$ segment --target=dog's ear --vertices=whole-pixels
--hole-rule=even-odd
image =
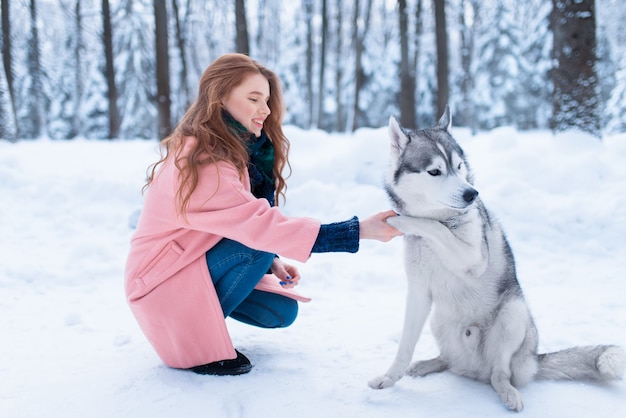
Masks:
[[[388,128],[389,134],[390,139],[391,151],[393,155],[397,155],[403,150],[410,139],[406,134],[403,129],[398,120],[393,115],[389,119],[389,124]]]
[[[449,105],[445,105],[445,109],[443,114],[438,122],[437,127],[444,130],[444,131],[448,131],[451,126],[451,113]]]

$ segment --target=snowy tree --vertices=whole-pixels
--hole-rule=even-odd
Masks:
[[[3,101],[8,101],[9,105],[8,109],[3,103],[2,112],[3,123],[7,123],[2,130],[4,132],[1,136],[7,138],[14,138],[18,136],[17,125],[15,100],[14,77],[12,42],[12,35],[10,13],[10,5],[8,0],[0,1],[1,6],[2,42],[2,51],[3,69],[2,80],[3,86]],[[12,118],[9,122],[8,118]]]
[[[99,57],[94,57],[94,59],[87,61],[87,72],[90,76],[86,79],[85,88],[85,96],[83,100],[83,105],[80,110],[81,118],[84,122],[83,135],[88,138],[105,139],[112,139],[110,127],[109,107],[107,97],[107,82],[104,76],[105,72],[104,63]]]
[[[608,123],[606,129],[608,133],[626,132],[626,59],[626,52],[621,57],[616,74],[616,80],[615,87],[612,92],[608,104]]]
[[[292,3],[292,0],[258,0],[256,15],[253,19],[248,19],[248,25],[251,33],[255,33],[255,40],[250,46],[252,55],[261,62],[267,63],[272,65],[280,62],[281,56],[281,37],[283,34],[283,26],[281,23],[281,18],[285,13],[282,12],[285,6],[284,1]]]
[[[120,121],[115,119],[116,109],[116,100],[111,104],[114,114],[113,121],[109,116],[110,112],[108,96],[109,85],[105,76],[106,72],[106,55],[104,41],[112,35],[104,30],[104,23],[102,6],[105,1],[97,0],[62,0],[67,2],[68,21],[75,23],[71,25],[66,25],[67,52],[56,51],[55,56],[63,57],[61,80],[55,83],[59,86],[56,95],[66,97],[64,104],[67,119],[71,120],[70,137],[74,136],[98,139],[109,139],[117,136]],[[74,84],[65,93],[61,92],[62,86],[65,82]],[[75,7],[69,7],[73,2]],[[110,54],[112,58],[112,43]],[[113,95],[118,97],[114,90]]]
[[[27,46],[26,58],[27,76],[22,79],[21,89],[19,93],[23,100],[22,105],[19,110],[18,117],[20,125],[20,133],[23,137],[30,138],[38,138],[46,135],[47,121],[46,117],[47,99],[44,93],[44,81],[45,73],[41,63],[39,32],[37,10],[37,4],[35,0],[30,0],[29,5],[29,36]]]
[[[5,139],[12,140],[16,139],[16,130],[15,119],[11,104],[9,88],[6,79],[4,71],[0,71],[0,139]]]
[[[303,9],[306,32],[305,38],[306,42],[305,58],[306,62],[305,69],[306,74],[305,78],[306,92],[304,99],[307,104],[307,112],[305,128],[312,128],[314,120],[314,102],[313,77],[314,71],[313,66],[314,44],[314,33],[313,22],[314,8],[313,0],[303,0]]]
[[[309,125],[309,109],[307,100],[306,77],[307,72],[306,53],[307,49],[306,34],[306,26],[302,24],[305,17],[305,11],[303,7],[296,7],[294,13],[289,19],[281,20],[284,36],[281,43],[281,49],[289,49],[289,54],[283,55],[280,65],[273,68],[281,79],[284,91],[283,92],[286,108],[286,113],[284,116],[284,123],[305,127]]]
[[[335,114],[334,120],[332,125],[336,131],[344,131],[345,127],[343,115],[343,88],[344,82],[343,59],[344,39],[343,32],[344,25],[343,16],[343,0],[337,0],[335,9],[334,28],[333,32],[335,36],[334,47],[333,74],[334,72],[334,91],[333,100],[329,100],[330,106],[325,105],[324,110]]]
[[[154,43],[154,24],[153,11],[150,5],[143,0],[128,0],[114,14],[114,25],[115,29],[114,44],[116,72],[116,82],[119,88],[119,104],[121,119],[120,135],[124,138],[157,138],[157,109],[155,105],[156,85]]]
[[[400,104],[399,95],[400,91],[399,74],[400,50],[391,46],[397,45],[398,35],[396,24],[399,18],[398,11],[381,2],[372,14],[371,32],[367,39],[367,48],[363,58],[363,67],[367,82],[363,87],[360,98],[362,115],[368,126],[376,127],[387,125],[390,115],[398,116]],[[413,49],[410,55],[411,61],[409,67],[414,66],[417,52]],[[414,97],[416,90],[414,86],[409,93]],[[415,100],[411,110],[415,115],[416,109]],[[414,37],[408,37],[414,42]],[[404,125],[408,127],[416,125]]]
[[[325,79],[328,39],[328,27],[329,23],[328,12],[328,0],[322,0],[321,17],[322,22],[321,29],[320,61],[317,77],[318,77],[317,96],[316,119],[316,127],[322,127],[324,117],[323,113],[324,111],[323,107],[326,92],[325,89],[325,85],[326,77]]]
[[[558,122],[564,129],[589,120],[596,132],[605,127],[613,131],[624,129],[626,79],[623,75],[624,63],[616,61],[626,53],[626,32],[621,30],[626,13],[624,0],[595,0],[598,29],[579,31],[573,18],[590,16],[587,10],[565,13],[565,20],[552,21],[552,3],[544,0],[446,0],[445,5],[448,41],[449,101],[456,113],[455,124],[487,129],[507,124],[522,129],[546,128]],[[444,2],[404,0],[406,24],[399,28],[398,0],[295,0],[245,0],[245,18],[248,31],[250,56],[277,72],[283,83],[286,106],[285,123],[334,131],[386,125],[389,116],[412,106],[417,127],[431,125],[435,120],[438,89],[437,64],[435,6]],[[14,94],[3,93],[3,107],[11,97],[20,138],[47,136],[55,138],[158,138],[154,0],[111,1],[107,0],[27,0],[2,3],[3,38],[4,86]],[[236,50],[237,12],[234,0],[159,0],[168,7],[169,53],[172,122],[178,121],[197,92],[200,75],[219,55]],[[562,81],[571,70],[582,71],[575,59],[580,53],[573,44],[557,48],[552,60],[553,28],[557,39],[586,39],[578,34],[596,33],[594,78],[578,80],[569,86],[591,86],[592,95],[579,102],[564,94],[564,85],[555,84],[556,76]],[[558,12],[590,4],[591,0],[553,0]],[[108,23],[103,9],[112,4]],[[399,71],[402,55],[406,57],[403,73]],[[405,105],[406,97],[415,99],[414,105]]]
[[[518,113],[516,117],[516,126],[520,129],[535,129],[548,126],[552,111],[551,97],[552,91],[552,82],[550,75],[552,64],[551,60],[552,36],[548,26],[551,9],[551,5],[543,0],[534,0],[527,2],[519,2],[514,12],[518,19],[522,33],[521,40],[521,49],[524,59],[519,62],[522,66],[519,79],[520,89],[518,100]]]
[[[45,54],[47,62],[52,56],[57,65],[47,65],[48,75],[56,93],[50,96],[48,135],[52,138],[70,139],[83,134],[84,123],[81,117],[81,110],[83,102],[85,73],[84,56],[85,48],[81,7],[86,3],[78,0],[60,1],[63,6],[60,10],[48,10],[49,15],[57,11],[68,24],[60,31],[55,31],[47,36],[52,42],[47,43],[54,50]]]
[[[608,105],[613,91],[617,87],[616,77],[618,69],[619,61],[614,58],[614,53],[611,49],[609,38],[605,27],[597,27],[597,42],[596,55],[597,59],[596,66],[596,71],[598,79],[598,93],[599,97],[598,104],[598,112],[600,119],[600,126],[605,128],[610,121],[610,113]]]
[[[372,6],[372,0],[363,0],[365,3],[362,11],[358,0],[356,0],[354,5],[353,34],[352,38],[354,43],[354,91],[352,111],[349,114],[349,120],[353,120],[348,124],[353,132],[360,126],[368,126],[367,121],[362,120],[362,110],[364,107],[360,100],[360,96],[365,86],[367,74],[365,72],[363,65],[363,55],[366,47],[365,40],[369,30]]]
[[[519,27],[511,11],[503,1],[498,1],[492,18],[483,20],[482,30],[477,41],[477,48],[478,56],[475,60],[474,76],[475,117],[480,129],[490,129],[498,126],[520,122],[514,118],[519,114],[521,106],[520,99],[522,93],[520,83],[521,72],[525,66],[521,46]]]
[[[472,100],[473,86],[474,81],[471,71],[474,54],[475,34],[475,16],[479,10],[480,4],[477,0],[461,0],[460,4],[458,24],[459,24],[459,33],[460,63],[459,74],[457,84],[459,87],[460,95],[459,102],[456,107],[455,120],[455,125],[464,126],[473,126],[472,122],[474,113],[474,108]]]
[[[201,75],[209,64],[221,54],[234,51],[235,45],[235,28],[232,18],[233,0],[213,0],[209,2],[202,0],[171,0],[172,12],[167,14],[172,16],[175,33],[175,47],[171,48],[170,61],[172,112],[172,123],[177,122],[194,99],[198,89],[198,85]],[[280,13],[276,13],[273,17],[279,17]]]
[[[114,56],[113,27],[110,5],[109,0],[102,0],[102,4],[103,32],[102,36],[104,53],[104,69],[103,74],[106,81],[107,91],[106,95],[108,106],[108,123],[109,139],[118,138],[120,131],[120,114],[118,102],[118,93],[117,74]]]
[[[172,83],[176,88],[171,96],[172,104],[172,111],[176,114],[183,114],[185,109],[191,104],[193,95],[191,87],[187,82],[189,75],[189,68],[187,54],[188,54],[187,41],[187,37],[183,27],[184,14],[181,18],[181,12],[177,0],[172,0],[172,10],[171,14],[174,26],[175,42],[178,54],[178,59],[175,59],[175,48],[171,54],[173,67],[179,68],[178,77],[172,77]],[[173,70],[171,74],[176,74]],[[176,80],[179,83],[176,85]]]

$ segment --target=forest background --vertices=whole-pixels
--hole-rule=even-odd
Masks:
[[[243,52],[276,71],[283,81],[287,108],[285,122],[306,129],[320,129],[330,132],[350,132],[362,127],[381,127],[393,113],[408,127],[430,126],[448,102],[452,106],[456,124],[477,131],[505,125],[521,130],[548,129],[555,131],[580,129],[598,137],[626,130],[626,32],[621,29],[626,17],[626,2],[619,0],[239,0],[1,0],[3,69],[0,73],[0,138],[11,140],[40,138],[153,139],[166,136],[195,97],[200,75],[213,60],[226,52]]]

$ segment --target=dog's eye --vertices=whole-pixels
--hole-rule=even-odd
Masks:
[[[441,171],[438,169],[431,169],[433,170],[429,170],[428,173],[429,174],[432,176],[439,176],[441,175]]]
[[[460,170],[462,166],[462,162],[461,164],[460,162],[457,168],[459,170]]]

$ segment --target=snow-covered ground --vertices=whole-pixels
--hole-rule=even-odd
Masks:
[[[164,367],[140,331],[124,300],[123,269],[132,230],[129,226],[130,215],[141,207],[141,190],[147,166],[156,160],[156,141],[42,141],[0,142],[0,417],[386,417],[492,417],[511,416],[488,385],[446,373],[416,379],[407,377],[388,390],[376,391],[366,386],[369,379],[385,371],[395,355],[403,318],[405,285],[400,237],[388,243],[364,241],[358,254],[316,254],[305,264],[297,263],[303,276],[299,290],[314,300],[301,306],[299,318],[289,329],[259,330],[228,319],[235,345],[256,365],[250,374],[236,377],[203,376]],[[556,136],[544,131],[519,133],[506,127],[473,137],[465,130],[452,128],[473,165],[481,198],[502,222],[516,255],[519,278],[540,333],[540,352],[576,345],[611,343],[626,345],[626,135],[608,137],[600,141],[575,132]],[[390,207],[381,185],[388,158],[387,129],[363,129],[351,136],[285,128],[292,142],[292,170],[285,213],[313,217],[329,222],[367,215]],[[525,417],[626,417],[626,382],[607,384],[534,382],[523,388]],[[416,359],[438,354],[428,328],[416,347]]]

